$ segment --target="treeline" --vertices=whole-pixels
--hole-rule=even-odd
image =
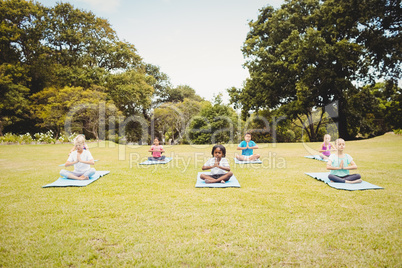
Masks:
[[[284,138],[290,140],[304,132],[303,137],[313,141],[320,140],[325,132],[330,132],[335,124],[337,134],[346,139],[353,139],[357,137],[372,137],[394,129],[402,129],[402,89],[397,85],[401,82],[402,36],[402,6],[400,0],[286,0],[279,10],[268,6],[262,8],[257,19],[249,23],[250,29],[242,49],[246,61],[244,65],[249,71],[250,77],[244,84],[243,88],[230,88],[229,93],[233,104],[242,111],[243,118],[247,118],[252,114],[267,117],[282,117],[279,128],[288,130]]]
[[[275,10],[269,6],[261,9],[258,19],[250,22],[250,31],[242,49],[250,75],[243,88],[228,89],[234,108],[241,109],[241,117],[231,106],[223,104],[219,93],[212,102],[203,99],[188,85],[173,86],[159,67],[143,61],[133,45],[119,39],[107,20],[96,17],[93,13],[77,9],[67,3],[59,3],[50,8],[37,3],[19,0],[0,1],[0,136],[6,133],[25,134],[52,131],[54,140],[72,133],[84,133],[89,139],[107,139],[122,143],[132,142],[147,143],[155,136],[172,143],[196,143],[237,142],[246,129],[254,132],[253,139],[259,142],[272,142],[310,140],[320,140],[325,132],[340,134],[347,138],[376,136],[390,130],[402,128],[401,89],[396,85],[400,76],[401,42],[401,8],[397,1],[355,1],[351,4],[347,1],[316,1],[312,0],[288,1],[279,9]],[[373,83],[377,78],[383,78],[383,83]],[[380,4],[381,8],[369,8]],[[371,4],[366,7],[362,2]]]
[[[25,134],[52,131],[55,140],[66,132],[85,133],[88,138],[97,139],[110,139],[120,142],[150,142],[151,136],[158,136],[174,143],[188,141],[184,135],[195,115],[204,115],[235,116],[234,110],[219,101],[212,104],[195,94],[195,90],[186,85],[172,86],[167,75],[161,72],[159,67],[143,61],[133,45],[119,39],[107,20],[96,17],[93,13],[77,9],[67,3],[59,3],[50,8],[43,6],[39,3],[17,0],[0,1],[1,34],[0,45],[0,137],[5,133]],[[202,129],[207,122],[194,121],[200,131],[191,133],[191,138],[198,143],[210,142],[212,134],[205,134]],[[212,128],[227,127],[225,121]],[[225,140],[223,131],[218,137],[221,141]],[[214,114],[214,108],[219,110]]]

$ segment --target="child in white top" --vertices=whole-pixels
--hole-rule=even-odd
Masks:
[[[70,155],[73,151],[77,150],[76,145],[75,147],[75,142],[78,138],[81,139],[81,138],[78,137],[82,136],[82,138],[84,138],[85,141],[85,136],[82,134],[78,134],[74,139],[73,141],[74,145],[70,151],[68,155]],[[83,149],[85,150],[89,150],[89,149],[86,143],[84,141],[84,145]]]
[[[205,174],[201,174],[199,177],[207,183],[217,183],[219,182],[224,183],[230,179],[233,174],[230,170],[230,166],[226,158],[225,159],[226,153],[226,148],[222,145],[215,145],[212,149],[212,158],[210,159],[203,165],[202,170],[212,170],[210,175]]]
[[[75,151],[71,152],[65,164],[65,168],[66,167],[74,165],[74,171],[70,171],[63,169],[60,171],[60,175],[66,178],[80,180],[86,180],[90,177],[95,174],[96,170],[89,165],[94,165],[94,160],[89,150],[84,150],[85,140],[84,136],[80,134],[74,141],[74,145],[76,149]]]
[[[327,170],[330,170],[330,173],[328,177],[332,182],[347,183],[358,183],[362,182],[360,174],[349,174],[349,170],[353,170],[357,169],[357,166],[350,155],[344,153],[345,145],[345,141],[340,138],[335,141],[335,145],[337,150],[337,154],[332,154],[328,159],[327,166]]]

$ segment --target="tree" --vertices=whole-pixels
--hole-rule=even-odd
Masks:
[[[36,97],[30,99],[29,96],[40,92],[46,88],[59,88],[72,87],[91,88],[95,85],[104,87],[107,82],[117,78],[121,80],[123,84],[110,83],[113,87],[107,92],[129,86],[118,76],[131,76],[133,72],[137,72],[137,82],[142,79],[147,83],[152,83],[152,77],[144,77],[143,63],[135,48],[132,44],[119,40],[116,34],[107,20],[96,17],[93,13],[77,9],[67,3],[58,3],[52,8],[47,8],[38,3],[19,0],[0,1],[0,67],[0,75],[5,79],[1,81],[1,94],[8,103],[0,106],[0,135],[3,126],[9,129],[11,124],[16,128],[19,121],[24,127],[23,132],[35,125],[43,125],[43,122],[36,122],[40,117],[31,117],[30,113],[26,111],[22,112],[22,106],[27,107],[33,101],[37,101]],[[135,102],[148,107],[148,97],[142,98],[150,90],[144,90],[144,94],[138,92]],[[121,106],[125,109],[130,107]],[[127,71],[126,75],[121,74]]]
[[[232,88],[228,90],[231,100],[238,108],[242,108],[242,117],[247,117],[250,111],[257,111],[261,109],[280,109],[290,119],[297,119],[303,124],[303,114],[310,121],[306,126],[306,131],[312,141],[319,139],[319,130],[326,112],[336,116],[340,136],[350,138],[347,121],[351,114],[348,105],[348,99],[359,91],[352,82],[369,75],[374,76],[378,72],[370,72],[371,68],[375,67],[372,58],[366,56],[368,50],[378,56],[382,53],[377,53],[363,41],[364,31],[358,27],[364,22],[374,21],[381,13],[369,9],[371,5],[365,6],[362,1],[321,1],[309,0],[295,1],[287,0],[281,9],[275,10],[269,6],[261,10],[258,19],[250,22],[250,31],[242,49],[243,53],[247,59],[245,66],[249,69],[250,77],[246,82],[243,89]],[[400,52],[392,50],[386,44],[388,53],[392,53],[393,65],[401,61],[397,56]],[[389,6],[389,2],[372,0],[370,4],[381,4],[385,7]],[[398,72],[391,73],[392,68],[388,68],[389,73],[379,72],[380,76],[388,75],[399,76]],[[318,109],[321,114],[316,121],[312,116]],[[393,17],[392,25],[399,22],[397,17]],[[383,34],[381,41],[388,37]],[[381,61],[388,62],[383,56]],[[390,39],[397,39],[394,35]]]
[[[0,1],[0,96],[1,100],[0,109],[0,135],[2,135],[3,127],[5,131],[26,132],[33,129],[31,122],[31,114],[28,107],[30,103],[28,99],[29,95],[36,90],[36,85],[43,85],[44,82],[42,78],[46,72],[47,60],[44,54],[46,50],[44,46],[40,41],[43,37],[43,32],[46,27],[43,21],[46,16],[46,9],[40,6],[24,1],[12,0],[12,1]]]
[[[184,137],[185,133],[187,127],[191,121],[191,119],[199,113],[201,109],[201,102],[185,98],[183,102],[174,102],[165,103],[158,107],[154,111],[154,119],[156,130],[161,132],[164,137],[168,131],[172,134],[171,137],[174,143],[176,143],[175,137],[177,137],[179,142],[183,142]]]
[[[167,87],[165,91],[161,94],[160,95],[159,101],[162,102],[183,102],[185,98],[200,102],[204,100],[198,95],[197,95],[194,89],[187,85],[180,85],[174,88],[168,87]]]
[[[108,90],[108,94],[115,104],[118,109],[122,112],[124,117],[130,119],[130,118],[139,117],[141,118],[133,120],[127,123],[125,133],[128,141],[135,141],[142,140],[143,135],[148,135],[150,131],[149,127],[150,118],[149,111],[151,107],[154,89],[152,86],[155,82],[153,77],[145,74],[145,72],[140,69],[131,69],[124,72],[115,74],[109,76],[107,86]],[[142,133],[145,131],[142,122],[147,121],[147,133]]]
[[[71,5],[67,3],[59,3],[49,11],[48,21],[49,27],[46,31],[45,41],[51,52],[50,55],[54,64],[54,77],[53,84],[61,87],[68,86],[75,86],[88,87],[94,84],[103,86],[109,71],[119,71],[137,67],[141,65],[141,59],[137,53],[135,47],[131,44],[119,40],[115,32],[111,27],[107,20],[98,18],[91,12],[76,9]]]
[[[56,138],[64,129],[65,125],[69,123],[72,130],[76,130],[82,134],[84,129],[87,133],[91,133],[96,139],[99,139],[99,134],[101,115],[104,111],[105,120],[112,115],[118,116],[119,114],[112,101],[106,101],[107,95],[102,88],[95,86],[89,89],[84,89],[80,87],[65,87],[61,89],[55,88],[47,88],[31,96],[35,103],[32,107],[36,117],[41,120],[38,126],[51,130],[56,134]]]
[[[160,68],[161,67],[150,64],[146,64],[145,66],[145,70],[146,74],[153,77],[155,82],[152,85],[154,89],[154,93],[153,104],[152,106],[156,106],[166,101],[167,97],[166,98],[167,92],[171,87],[170,79],[169,78],[165,73],[161,72]]]
[[[132,69],[122,73],[115,74],[109,77],[107,86],[109,95],[113,100],[117,107],[123,112],[125,116],[129,116],[137,114],[142,114],[144,109],[147,109],[151,107],[151,97],[154,91],[153,87],[151,86],[154,82],[154,78],[151,76],[147,76],[143,73],[137,70]]]
[[[51,65],[49,59],[48,49],[44,43],[46,29],[48,28],[47,19],[48,9],[38,4],[34,4],[31,2],[17,0],[0,1],[0,30],[1,34],[0,45],[0,64],[6,63],[14,65],[19,64],[24,70],[29,78],[25,86],[31,89],[31,93],[35,93],[42,89],[46,82],[46,79],[51,71]]]
[[[0,100],[1,98],[0,107],[0,135],[2,136],[2,131],[4,127],[10,126],[14,124],[14,126],[25,119],[30,116],[28,105],[29,107],[29,102],[27,98],[30,89],[25,86],[28,79],[24,70],[19,64],[14,65],[5,63],[0,66]]]
[[[350,121],[350,128],[356,136],[358,133],[364,137],[371,137],[383,134],[388,131],[402,128],[402,121],[401,117],[402,113],[402,108],[400,104],[402,99],[402,90],[395,85],[391,80],[386,82],[378,83],[374,85],[368,85],[361,88],[359,92],[350,99],[349,103],[353,116]]]
[[[204,102],[200,112],[199,116],[193,117],[188,130],[188,137],[190,143],[200,144],[221,143],[233,142],[235,135],[238,131],[237,126],[237,114],[231,107],[223,104],[222,101],[221,95],[218,95],[215,99],[214,103]]]

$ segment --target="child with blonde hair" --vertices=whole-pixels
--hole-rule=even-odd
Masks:
[[[75,151],[71,152],[65,164],[65,168],[66,167],[74,165],[74,171],[70,171],[63,169],[60,171],[60,175],[68,179],[85,180],[94,175],[96,171],[95,168],[92,168],[89,166],[94,165],[94,160],[89,150],[84,150],[85,142],[85,137],[82,135],[80,135],[75,138],[74,143]]]
[[[337,153],[331,155],[328,159],[327,166],[327,170],[330,170],[330,173],[328,177],[332,182],[347,183],[358,183],[362,182],[360,174],[350,174],[349,171],[357,169],[357,166],[354,161],[352,157],[348,154],[344,153],[345,145],[345,141],[340,138],[335,141],[335,145],[337,150]]]
[[[329,134],[325,134],[324,137],[324,141],[321,146],[321,149],[319,150],[320,154],[319,154],[321,158],[326,159],[328,159],[331,154],[331,151],[335,151],[335,146],[329,141],[331,141],[331,137]]]
[[[84,138],[85,141],[85,136],[83,134],[79,134],[74,138],[73,142],[74,144],[72,148],[69,153],[69,155],[74,151],[76,150],[75,141],[80,137]],[[83,149],[85,150],[89,150],[89,149],[86,143],[84,141],[84,145]]]

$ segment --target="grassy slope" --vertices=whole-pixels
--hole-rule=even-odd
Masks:
[[[305,175],[304,172],[325,172],[325,163],[302,157],[307,154],[302,144],[260,144],[263,165],[238,167],[233,162],[236,145],[227,145],[231,167],[243,188],[237,189],[200,189],[194,187],[196,175],[210,154],[211,146],[166,146],[167,156],[174,156],[173,161],[163,166],[138,166],[147,155],[148,146],[120,148],[109,143],[91,144],[91,151],[95,159],[101,159],[94,167],[99,170],[111,170],[110,174],[86,187],[54,188],[40,188],[56,179],[71,145],[54,145],[0,146],[0,266],[9,267],[22,266],[37,267],[62,265],[76,267],[95,265],[102,266],[264,266],[272,265],[333,266],[402,266],[401,224],[402,174],[402,137],[389,134],[369,140],[348,142],[346,151],[352,155],[364,180],[386,188],[382,190],[356,191],[336,190]],[[307,147],[318,148],[321,143],[307,143]]]

